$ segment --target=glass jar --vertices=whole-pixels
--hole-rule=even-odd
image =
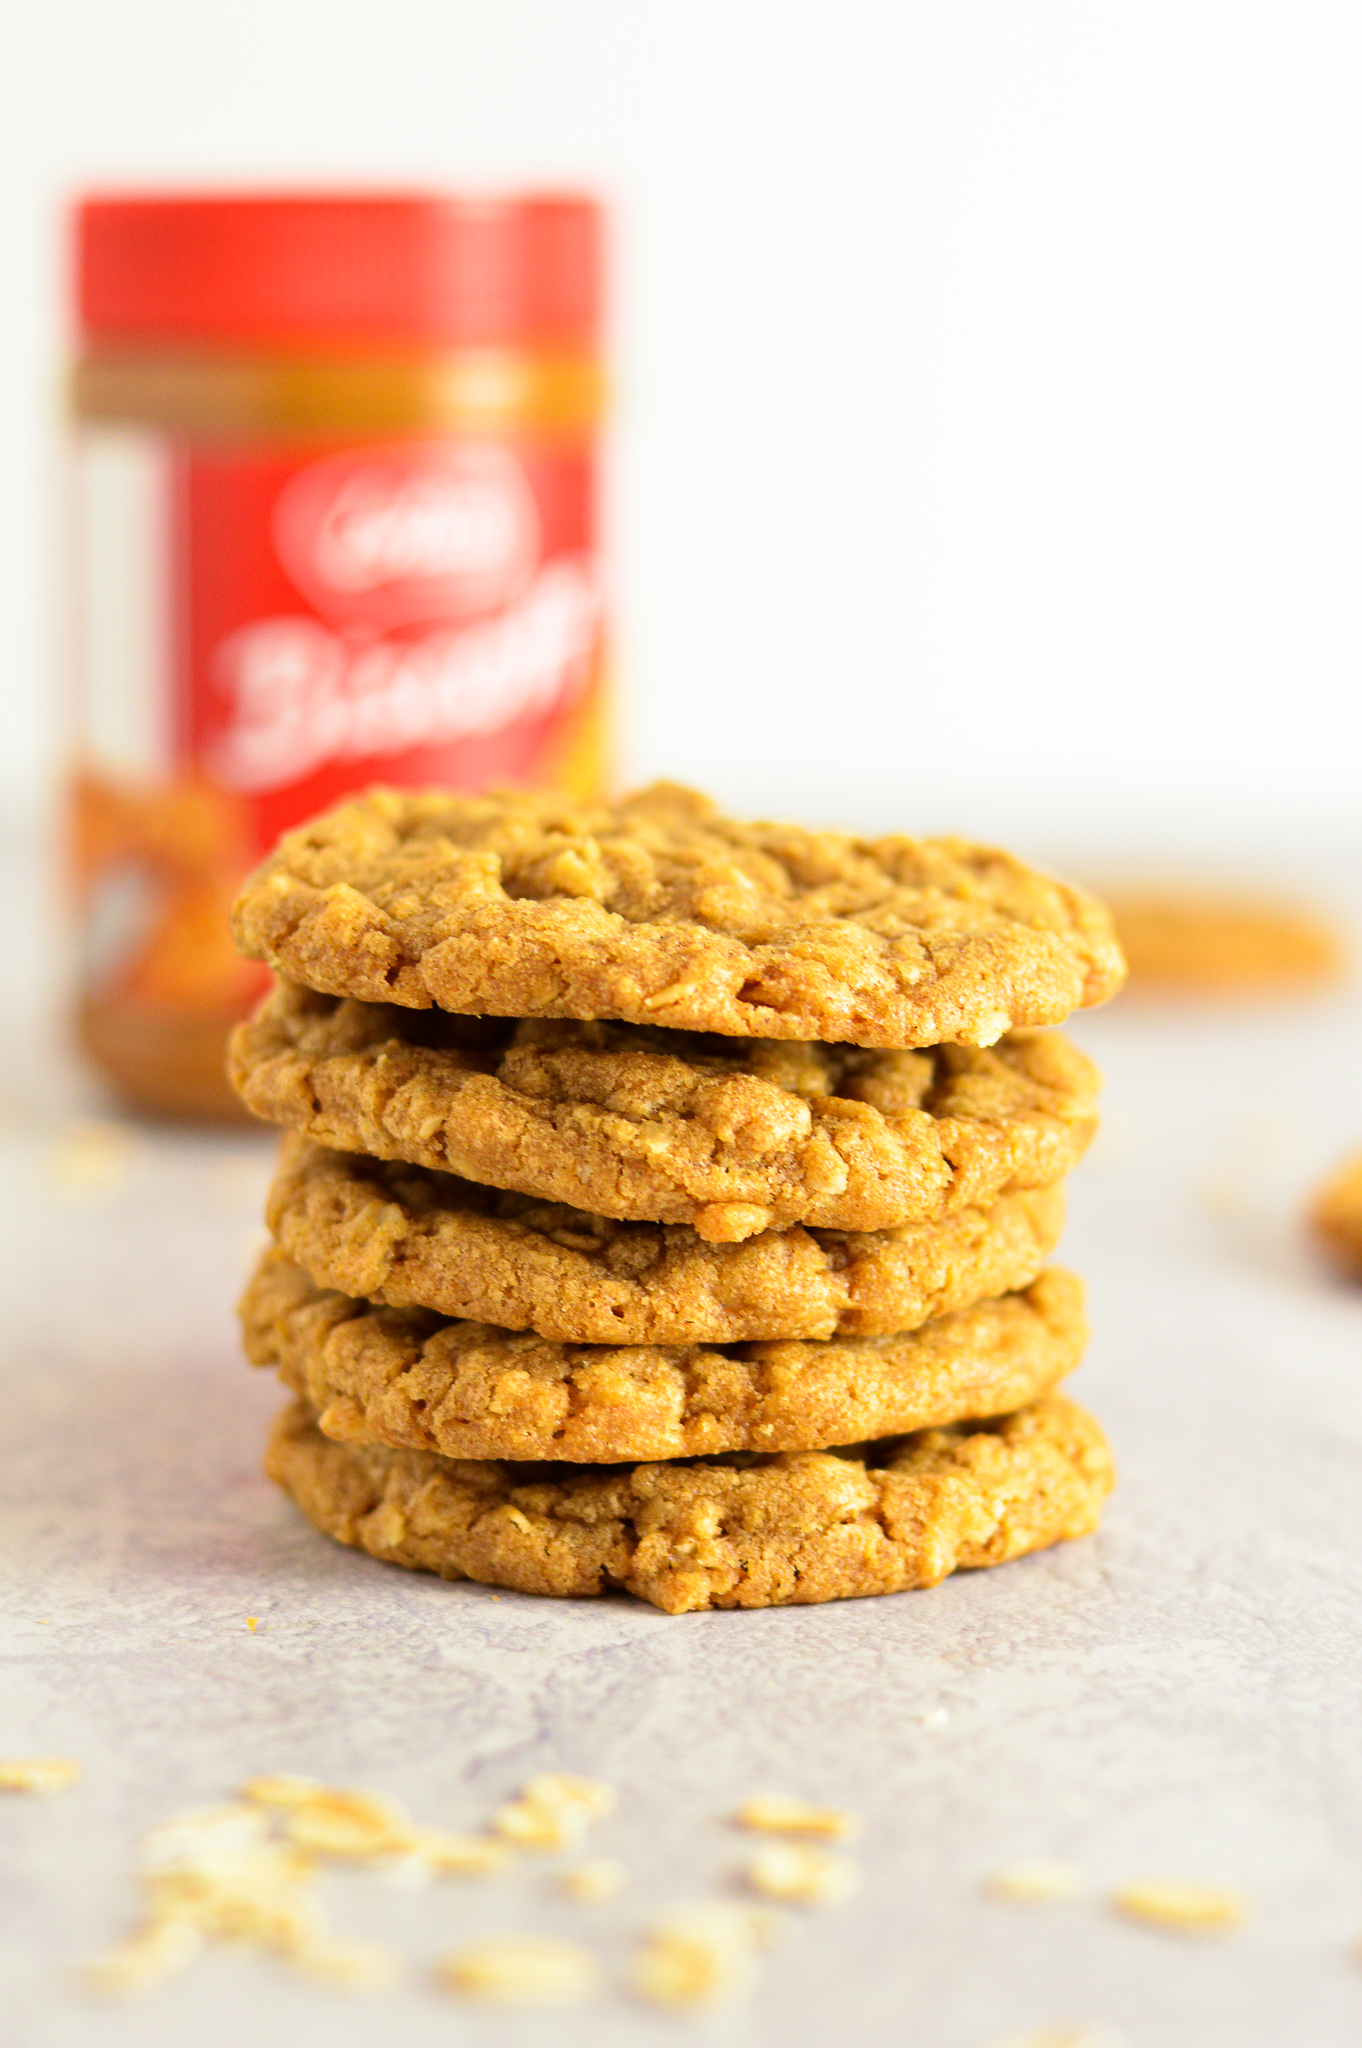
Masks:
[[[354,789],[375,785],[551,786],[590,796],[605,783],[604,650],[596,507],[601,397],[601,212],[591,200],[560,195],[477,202],[428,195],[92,196],[77,209],[81,353],[74,375],[78,727],[68,817],[80,926],[78,1026],[83,1045],[126,1100],[149,1111],[203,1116],[232,1113],[221,1061],[226,1030],[262,991],[264,971],[234,954],[226,914],[241,877],[282,831]]]

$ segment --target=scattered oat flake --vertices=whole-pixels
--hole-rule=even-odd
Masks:
[[[502,1806],[492,1818],[496,1831],[521,1847],[549,1849],[576,1846],[593,1822],[611,1813],[617,1800],[613,1789],[595,1781],[565,1773],[542,1773],[526,1782],[516,1799]]]
[[[242,1797],[248,1801],[268,1807],[287,1808],[311,1803],[324,1794],[326,1789],[320,1782],[309,1777],[280,1774],[265,1774],[250,1779],[242,1789]]]
[[[1114,1903],[1120,1911],[1137,1918],[1178,1931],[1214,1933],[1234,1928],[1244,1919],[1247,1909],[1245,1898],[1235,1891],[1197,1883],[1150,1879],[1125,1886],[1115,1894]]]
[[[803,1834],[848,1839],[856,1833],[858,1824],[853,1816],[843,1810],[822,1807],[807,1801],[781,1794],[759,1794],[747,1799],[734,1816],[736,1824],[751,1829],[770,1832]]]
[[[997,1896],[1019,1903],[1047,1903],[1071,1900],[1081,1895],[1085,1888],[1084,1874],[1076,1866],[1060,1860],[1041,1857],[1019,1859],[993,1873],[989,1880],[989,1889]]]
[[[774,1842],[753,1853],[746,1866],[747,1879],[754,1889],[769,1897],[790,1903],[833,1904],[849,1896],[860,1883],[860,1871],[851,1860],[805,1842]]]
[[[339,1860],[370,1861],[410,1852],[415,1831],[410,1815],[401,1803],[383,1794],[358,1789],[340,1790],[317,1786],[308,1797],[290,1800],[284,1807],[282,1825],[289,1840],[310,1853]]]
[[[755,1974],[750,1957],[737,1956],[706,1944],[678,1940],[671,1937],[649,1937],[635,1960],[629,1980],[638,1996],[663,2007],[682,2008],[714,2005],[749,1990]]]
[[[76,1760],[58,1757],[0,1758],[0,1790],[16,1791],[44,1795],[50,1795],[68,1788],[80,1777],[82,1766]]]
[[[147,1834],[141,1846],[139,1864],[148,1904],[148,1919],[132,1938],[91,1966],[92,1981],[107,1992],[126,1993],[148,1990],[187,1965],[208,1941],[244,1942],[277,1953],[338,1988],[361,1990],[392,1980],[396,1959],[366,1943],[346,1943],[332,1936],[316,1889],[314,1859],[295,1843],[272,1836],[271,1809],[259,1799],[254,1803],[238,1802],[178,1815]],[[273,1781],[276,1793],[289,1781]]]
[[[576,2002],[596,1992],[601,1982],[600,1968],[593,1954],[573,1942],[544,1937],[504,1936],[481,1940],[445,1959],[440,1968],[452,1990],[493,2005],[552,2005]]]
[[[310,1854],[340,1860],[370,1863],[394,1884],[417,1886],[443,1875],[485,1876],[504,1868],[511,1852],[505,1841],[415,1823],[404,1806],[389,1796],[363,1790],[336,1790],[309,1778],[281,1775],[256,1777],[243,1788],[243,1796],[259,1806],[278,1810],[287,1839]]]
[[[724,1901],[709,1901],[676,1908],[649,1929],[630,1976],[636,1994],[658,2005],[677,2009],[718,2004],[749,1990],[755,1979],[757,1953],[772,1940],[776,1916],[759,1908],[747,1908]]]
[[[410,1839],[410,1822],[388,1822],[332,1810],[323,1804],[299,1806],[287,1812],[282,1823],[287,1837],[299,1847],[315,1855],[338,1860],[369,1861],[407,1852]]]
[[[624,1887],[628,1875],[625,1865],[616,1858],[602,1857],[587,1860],[563,1872],[560,1880],[562,1891],[579,1902],[594,1903],[614,1898]]]

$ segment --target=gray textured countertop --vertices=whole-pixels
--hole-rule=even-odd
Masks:
[[[1325,1276],[1300,1241],[1295,1215],[1318,1173],[1362,1134],[1362,1001],[1354,997],[1189,1018],[1118,1007],[1075,1028],[1108,1072],[1107,1129],[1074,1184],[1063,1257],[1088,1277],[1096,1336],[1076,1389],[1109,1427],[1123,1476],[1100,1537],[924,1593],[809,1610],[667,1617],[626,1599],[561,1605],[408,1576],[327,1544],[258,1474],[261,1438],[279,1392],[239,1363],[231,1317],[268,1170],[268,1142],[131,1130],[103,1161],[70,1135],[82,1092],[21,1005],[6,1019],[2,1190],[7,1309],[0,1408],[0,1754],[62,1752],[83,1761],[83,1781],[59,1798],[0,1798],[0,1922],[5,2048],[328,2043],[600,2044],[703,2038],[797,2047],[875,2039],[921,2048],[985,2048],[1048,2023],[1103,2025],[1132,2048],[1330,2048],[1362,2033],[1362,1742],[1362,1297]],[[596,1837],[632,1874],[616,1901],[585,1907],[555,1897],[551,1862],[526,1859],[505,1879],[404,1893],[358,1875],[325,1880],[338,1930],[391,1940],[411,1962],[402,1990],[347,2001],[254,1956],[219,1952],[145,2001],[109,2006],[81,1992],[74,1967],[136,1924],[133,1854],[140,1831],[179,1810],[221,1801],[250,1773],[283,1769],[390,1790],[431,1821],[474,1822],[534,1769],[584,1770],[618,1787],[621,1807]],[[722,1816],[759,1787],[823,1797],[862,1814],[863,1890],[846,1905],[796,1916],[750,2000],[701,2026],[657,2017],[616,1992],[578,2011],[515,2018],[469,2012],[430,1984],[433,1958],[482,1930],[569,1931],[597,1944],[617,1976],[648,1913],[728,1885],[743,1846]],[[1194,1941],[1122,1922],[1101,1902],[1104,1889],[1146,1873],[1240,1886],[1255,1908],[1240,1933]],[[982,1880],[1001,1863],[1030,1853],[1064,1856],[1091,1873],[1093,1898],[1042,1909],[990,1901]]]

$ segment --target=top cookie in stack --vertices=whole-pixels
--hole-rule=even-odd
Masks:
[[[549,796],[460,797],[378,790],[289,834],[240,895],[233,925],[241,951],[319,993],[476,1015],[600,1019],[757,1038],[910,1048],[947,1042],[988,1047],[1011,1027],[1049,1025],[1116,992],[1124,969],[1107,912],[1085,892],[1044,878],[1007,855],[954,840],[875,839],[728,820],[694,791],[660,783],[614,806],[587,807]]]
[[[614,806],[584,807],[556,797],[373,793],[288,836],[242,893],[235,923],[242,950],[276,968],[282,985],[232,1043],[231,1076],[251,1109],[292,1131],[269,1205],[275,1243],[244,1303],[248,1348],[304,1396],[277,1436],[271,1467],[324,1528],[398,1561],[555,1592],[627,1583],[668,1607],[820,1598],[918,1583],[1089,1527],[1110,1475],[1096,1425],[1047,1392],[1082,1348],[1075,1282],[1040,1270],[1061,1226],[1059,1184],[1093,1133],[1096,1078],[1087,1060],[1044,1026],[1115,991],[1122,961],[1102,906],[1000,854],[953,841],[871,840],[726,820],[697,794],[663,784]],[[824,1526],[785,1497],[815,1481],[840,1503]],[[699,1453],[727,1459],[718,1469],[624,1464]],[[884,1520],[886,1487],[915,1504],[896,1536]],[[442,1498],[438,1527],[414,1534],[411,1502]],[[865,1500],[848,1522],[843,1494],[853,1469]],[[543,1469],[474,1459],[555,1460],[547,1501]],[[975,1477],[942,1493],[941,1461]],[[875,1437],[854,1456],[828,1448]]]

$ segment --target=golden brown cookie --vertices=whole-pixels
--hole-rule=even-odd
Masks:
[[[472,1020],[331,998],[285,984],[233,1035],[231,1076],[251,1110],[329,1147],[409,1162],[615,1219],[688,1224],[711,1242],[737,1241],[792,1222],[857,1231],[901,1227],[1059,1180],[1076,1164],[1094,1131],[1099,1076],[1089,1060],[1057,1033],[1017,1031],[989,1050],[952,1045],[914,1052],[768,1042],[588,1022]]]
[[[589,806],[544,793],[459,797],[440,792],[373,791],[289,833],[239,896],[233,925],[241,951],[315,990],[409,1007],[514,1017],[604,1018],[744,1036],[902,1047],[954,1041],[990,1046],[1010,1027],[1052,1024],[1116,991],[1124,969],[1105,909],[1087,893],[1038,875],[1008,855],[955,840],[868,839],[725,819],[697,793],[660,783],[616,805]]]
[[[298,1402],[275,1422],[265,1468],[320,1530],[385,1561],[528,1592],[572,1597],[623,1587],[673,1614],[699,1609],[805,1604],[934,1585],[955,1570],[985,1567],[1093,1530],[1114,1476],[1109,1449],[1094,1419],[1068,1400],[1048,1397],[995,1422],[935,1430],[849,1452],[578,1469],[470,1461],[329,1441]]]
[[[1028,1285],[1037,1276],[1063,1228],[1062,1185],[1006,1196],[988,1208],[957,1209],[938,1222],[876,1233],[812,1232],[796,1225],[735,1244],[710,1244],[686,1227],[614,1221],[401,1163],[328,1150],[289,1134],[266,1203],[266,1220],[279,1245],[318,1285],[392,1306],[416,1306],[574,1344],[681,1344],[899,1333],[960,1307]]]
[[[275,1248],[263,1257],[240,1305],[246,1353],[254,1364],[276,1367],[293,1391],[306,1395],[328,1437],[434,1451],[449,1457],[560,1460],[582,1463],[813,1448],[1006,1412],[1048,1391],[1079,1362],[1086,1334],[1080,1282],[1064,1271],[1050,1270],[1026,1290],[939,1318],[914,1332],[888,1337],[703,1346],[572,1346],[414,1309],[389,1309],[318,1288]]]
[[[1341,935],[1314,912],[1300,905],[1235,893],[1166,887],[1144,891],[1115,891],[1108,899],[1127,960],[1132,991],[1262,995],[1336,984],[1343,979],[1346,961]]]
[[[1310,1206],[1309,1219],[1316,1236],[1336,1262],[1356,1277],[1362,1278],[1362,1152],[1352,1156],[1325,1181]]]

